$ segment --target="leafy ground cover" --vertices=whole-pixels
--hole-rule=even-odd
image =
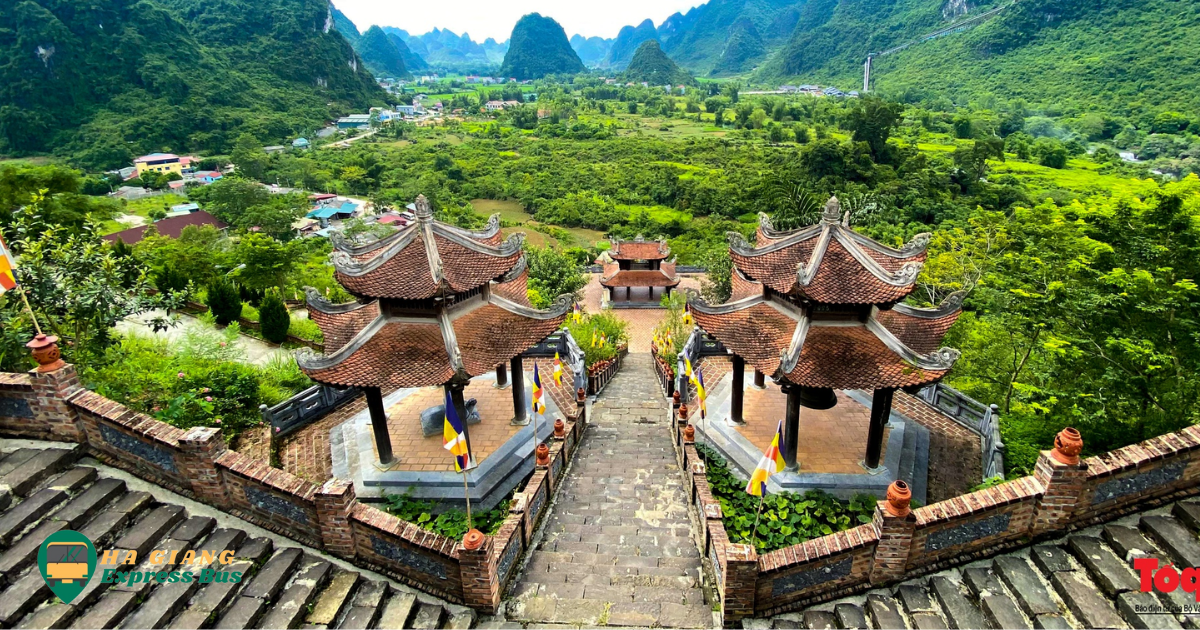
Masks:
[[[725,460],[709,447],[698,444],[696,448],[706,459],[706,476],[714,497],[720,501],[726,530],[731,542],[749,544],[753,540],[756,550],[761,554],[871,522],[877,499],[870,495],[858,495],[848,502],[843,502],[820,490],[811,490],[802,495],[788,492],[768,495],[763,499],[756,531],[754,527],[759,509],[760,499],[745,493],[746,481],[734,475]]]
[[[456,540],[461,540],[468,530],[467,516],[465,510],[453,509],[441,510],[438,503],[414,499],[407,494],[390,494],[384,493],[383,510],[434,533]],[[500,528],[508,515],[511,499],[505,499],[490,511],[472,511],[472,525],[487,535],[495,534]]]

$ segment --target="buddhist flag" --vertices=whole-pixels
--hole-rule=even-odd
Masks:
[[[7,248],[2,238],[0,238],[0,295],[16,287],[15,266],[15,260]]]
[[[538,369],[538,365],[535,362],[534,370],[532,396],[532,409],[534,413],[541,414],[545,414],[545,406],[543,402],[543,390]]]
[[[605,346],[607,341],[606,336],[604,333],[600,333],[600,346],[603,347]]]
[[[692,325],[692,317],[689,304],[685,303],[683,315],[682,320],[685,325]]]
[[[782,440],[782,421],[780,421],[775,435],[770,445],[764,452],[763,456],[752,474],[746,489],[747,494],[760,497],[765,494],[768,477],[784,469],[786,465],[780,450],[780,444]]]
[[[558,352],[556,351],[554,362],[553,378],[558,385],[562,385],[562,379],[563,373],[562,364]]]
[[[578,302],[575,302],[573,308],[573,317],[575,322],[579,322],[582,318],[582,311],[580,306]]]
[[[706,400],[707,396],[701,369],[698,365],[695,372],[697,391],[697,396],[700,403],[700,410],[702,419],[706,418]]]
[[[596,329],[593,329],[592,333],[591,347],[594,348],[597,346],[598,336],[597,338],[597,333]]]
[[[696,384],[696,380],[693,372],[689,356],[688,358],[685,353],[685,375],[690,383]]]
[[[474,467],[471,458],[463,423],[459,416],[448,390],[445,395],[445,416],[443,434],[444,448],[452,453],[455,458],[455,471],[461,472]]]

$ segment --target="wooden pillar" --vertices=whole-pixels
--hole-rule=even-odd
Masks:
[[[765,381],[765,377],[764,373],[756,369],[754,372],[754,379],[753,386],[757,389],[766,389]]]
[[[381,389],[377,387],[364,387],[364,394],[367,401],[376,446],[379,456],[379,464],[386,467],[395,463],[390,436],[387,425],[386,411],[383,403]]]
[[[502,364],[497,365],[495,370],[496,376],[496,387],[502,389],[508,385],[508,374],[507,367],[503,362]]]
[[[525,398],[524,375],[521,357],[519,355],[512,358],[510,362],[510,370],[512,374],[512,395],[514,411],[513,424],[524,424],[528,418],[528,411]]]
[[[465,406],[464,393],[465,385],[459,384],[447,383],[444,387],[449,394],[451,401],[455,408],[458,417],[462,425],[467,444],[468,450],[473,455],[471,448],[471,442],[468,424],[467,411]]]
[[[732,375],[733,385],[731,405],[731,418],[735,423],[742,424],[745,422],[743,417],[744,399],[744,378],[745,364],[744,359],[740,356],[734,353],[732,363]]]
[[[868,469],[875,469],[879,467],[883,440],[884,427],[888,422],[893,401],[894,389],[878,389],[874,391],[872,403],[868,436],[864,464]]]
[[[787,470],[796,471],[799,467],[797,461],[799,420],[800,414],[800,397],[801,387],[788,383],[783,383],[780,390],[787,396],[782,451]]]

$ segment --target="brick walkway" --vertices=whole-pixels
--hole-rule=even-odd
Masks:
[[[544,532],[507,607],[508,618],[521,622],[627,626],[708,627],[712,625],[711,607],[705,603],[699,580],[701,560],[691,537],[685,495],[669,434],[667,405],[659,389],[648,353],[630,354],[622,370],[593,405],[592,421],[544,528]]]
[[[654,329],[666,315],[665,309],[611,309],[610,312],[628,323],[629,348],[631,353],[649,353]],[[599,283],[599,274],[592,274],[589,284],[585,286],[583,304],[589,313],[599,313],[603,288]],[[691,274],[682,277],[678,290],[690,289],[699,290],[701,275]]]

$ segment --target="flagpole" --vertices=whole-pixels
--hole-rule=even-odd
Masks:
[[[466,511],[468,530],[469,532],[473,527],[472,523],[471,508],[466,471],[465,468],[461,471],[464,485],[464,492],[466,503]],[[469,454],[468,459],[469,461]]]
[[[32,309],[27,297],[27,292],[24,285],[20,285],[20,292],[25,306],[30,315],[32,321],[35,327],[36,333],[39,335],[43,334],[37,319]]]
[[[756,514],[756,518],[752,532],[751,546],[755,548],[756,544],[757,525],[758,525],[765,496],[765,487],[760,495],[760,502]],[[763,485],[765,486],[765,481]]]

